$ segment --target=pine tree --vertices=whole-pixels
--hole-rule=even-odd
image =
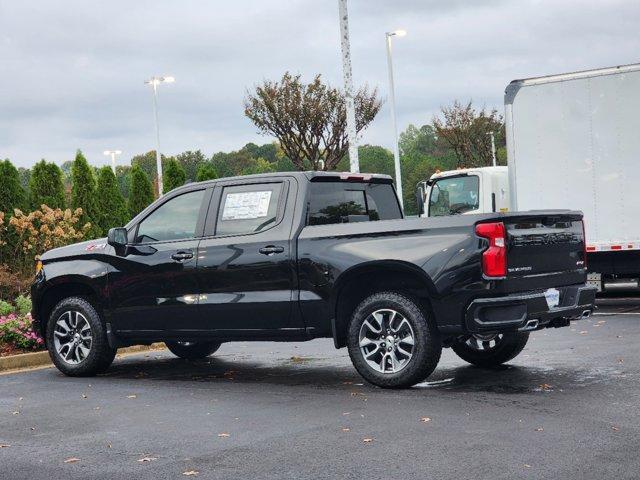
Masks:
[[[96,200],[98,215],[98,223],[102,235],[106,235],[110,228],[123,226],[129,221],[129,213],[124,199],[119,189],[116,177],[111,168],[106,165],[99,170],[96,191]]]
[[[153,191],[151,182],[145,173],[138,165],[134,165],[131,170],[131,183],[129,192],[128,207],[129,213],[131,217],[134,217],[150,204],[154,199]]]
[[[80,218],[80,225],[91,224],[91,228],[87,235],[89,238],[98,237],[101,233],[101,229],[99,225],[99,217],[96,202],[96,183],[93,171],[80,150],[78,150],[74,161],[71,167],[71,205],[73,209],[82,208],[82,214]]]
[[[51,208],[59,208],[64,209],[66,203],[63,182],[63,175],[61,169],[54,163],[48,163],[43,159],[33,167],[29,180],[30,200],[32,208],[39,209],[43,203]]]
[[[216,179],[218,178],[218,173],[214,165],[210,162],[202,163],[198,168],[196,178],[197,182]]]
[[[7,223],[9,218],[13,213],[15,208],[25,209],[26,205],[26,195],[21,185],[19,173],[15,166],[7,159],[0,162],[0,212],[5,212],[5,216]]]
[[[176,159],[172,157],[168,160],[163,168],[163,193],[166,193],[185,184],[186,180],[186,173],[184,168],[180,165]]]

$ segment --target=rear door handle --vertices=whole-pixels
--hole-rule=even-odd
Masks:
[[[193,252],[187,251],[179,251],[175,253],[170,257],[174,260],[180,262],[193,258]]]
[[[284,247],[280,246],[276,246],[271,245],[260,248],[259,251],[260,253],[266,255],[270,256],[271,255],[284,252]]]

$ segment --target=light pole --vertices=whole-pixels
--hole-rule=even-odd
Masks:
[[[491,140],[492,160],[494,168],[497,165],[496,158],[495,140],[493,130],[487,133],[490,136]]]
[[[338,0],[339,4],[339,8],[341,43],[345,97],[347,131],[347,135],[349,146],[350,172],[359,173],[359,165],[356,124],[355,115],[355,106],[354,102],[352,72],[350,54],[350,46],[348,24],[348,19],[347,0]]]
[[[159,77],[155,77],[155,76],[144,82],[152,86],[153,94],[153,100],[156,130],[156,159],[157,167],[158,189],[158,197],[162,196],[163,189],[161,156],[160,151],[160,143],[159,124],[157,102],[157,91],[159,83],[172,83],[176,80],[173,76]]]
[[[406,30],[397,30],[395,31],[385,33],[386,41],[387,57],[389,81],[389,95],[394,139],[393,148],[395,168],[396,188],[399,198],[401,207],[403,208],[403,200],[402,185],[400,161],[398,145],[397,118],[396,120],[394,85],[392,56],[392,37],[397,36],[401,37],[406,35]]]
[[[112,169],[115,176],[116,173],[116,158],[115,160],[116,155],[120,155],[122,152],[121,150],[106,150],[102,153],[104,153],[104,155],[112,157],[111,158]]]

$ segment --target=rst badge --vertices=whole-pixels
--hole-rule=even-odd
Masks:
[[[544,295],[545,295],[546,300],[549,310],[558,306],[560,301],[560,293],[557,289],[553,288],[549,288],[551,289],[546,290]]]

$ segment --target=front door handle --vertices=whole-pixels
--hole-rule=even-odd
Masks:
[[[180,262],[193,258],[193,252],[187,251],[179,251],[175,253],[170,257],[174,260]]]
[[[284,247],[280,246],[276,246],[270,245],[260,248],[259,251],[260,253],[269,256],[275,254],[284,252]]]

